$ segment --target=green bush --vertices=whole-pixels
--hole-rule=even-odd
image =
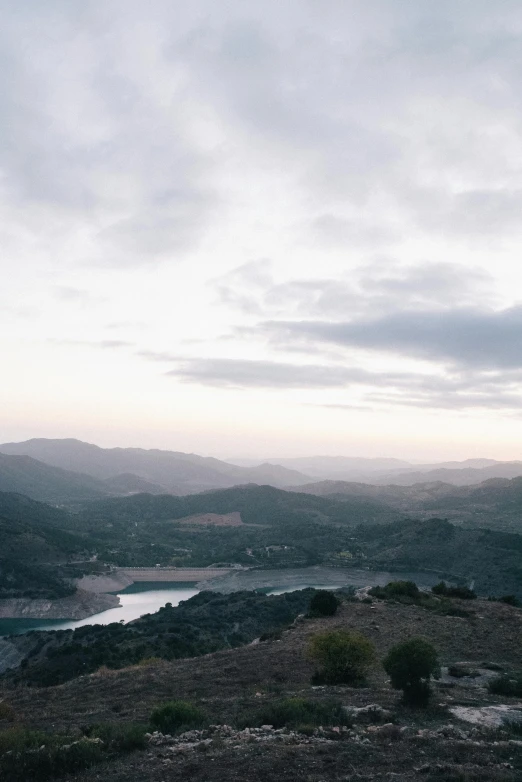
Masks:
[[[390,582],[384,587],[376,586],[369,590],[369,594],[380,599],[391,599],[405,597],[413,599],[413,600],[418,599],[421,594],[418,587],[415,583],[416,582],[399,580]]]
[[[435,648],[427,641],[421,638],[413,638],[393,646],[383,662],[383,666],[386,672],[390,677],[392,686],[403,691],[403,702],[413,705],[427,705],[431,692],[429,684],[432,675],[438,675],[439,671],[438,657]]]
[[[435,594],[441,596],[463,599],[476,599],[477,596],[475,592],[467,587],[459,586],[449,586],[443,581],[433,586],[431,591]]]
[[[522,675],[515,677],[511,677],[507,675],[501,675],[491,680],[488,685],[489,692],[493,694],[507,696],[518,697],[522,697]]]
[[[315,634],[310,640],[307,650],[307,656],[321,667],[314,676],[314,681],[318,683],[359,685],[363,683],[368,670],[375,660],[375,650],[371,641],[360,633],[338,630]]]
[[[319,590],[312,598],[310,602],[309,611],[310,615],[323,616],[334,616],[339,606],[339,602],[336,596],[331,591],[325,590]]]
[[[264,725],[271,725],[276,729],[284,727],[301,727],[305,726],[314,727],[321,725],[325,726],[350,725],[350,720],[340,701],[316,701],[297,697],[293,698],[285,698],[275,702],[266,704],[256,711],[245,716],[240,719],[240,727],[252,727]]]
[[[150,718],[151,724],[161,732],[165,734],[172,734],[182,732],[186,730],[201,728],[207,724],[207,717],[205,713],[192,703],[179,700],[175,700],[164,704],[155,708],[152,712]]]

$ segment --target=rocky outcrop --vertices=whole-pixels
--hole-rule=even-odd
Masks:
[[[118,596],[109,594],[100,594],[86,591],[82,589],[78,589],[73,595],[55,600],[20,598],[4,599],[0,600],[0,618],[27,619],[65,619],[80,620],[114,607],[118,606],[120,601]]]
[[[118,592],[133,584],[134,580],[123,571],[116,571],[101,575],[85,575],[76,581],[77,588],[92,593],[99,593]]]
[[[21,663],[24,658],[23,654],[14,643],[3,638],[0,638],[0,674],[11,668],[17,668]]]

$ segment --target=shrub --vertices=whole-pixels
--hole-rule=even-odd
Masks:
[[[309,658],[319,664],[320,668],[314,677],[314,681],[329,684],[345,684],[359,685],[364,682],[366,673],[375,660],[375,650],[371,641],[360,633],[340,630],[316,634],[311,639],[308,646],[307,653]]]
[[[412,638],[391,648],[383,663],[383,667],[390,677],[392,686],[403,691],[403,699],[405,703],[416,705],[426,705],[431,693],[429,682],[432,675],[437,675],[439,671],[438,657],[435,648],[427,641],[421,638]]]
[[[309,611],[310,614],[318,616],[334,616],[339,606],[339,602],[337,598],[331,591],[325,590],[319,590],[312,598],[310,602]]]
[[[441,596],[465,599],[476,599],[477,596],[475,592],[467,587],[459,586],[449,586],[443,581],[433,586],[431,591],[435,594]]]
[[[340,701],[316,701],[296,697],[294,698],[285,698],[275,702],[266,704],[256,711],[243,717],[240,721],[242,727],[260,726],[266,724],[271,725],[276,729],[284,727],[313,727],[321,725],[331,726],[336,725],[350,725],[351,721]]]
[[[515,677],[511,677],[507,675],[503,675],[496,677],[489,682],[488,687],[490,693],[498,695],[518,697],[522,697],[522,676]]]
[[[164,704],[155,708],[152,712],[150,718],[151,724],[163,733],[167,734],[171,734],[197,728],[203,727],[207,722],[207,718],[204,712],[192,703],[179,700],[175,700]]]
[[[380,599],[391,599],[405,597],[413,599],[413,600],[418,599],[421,594],[415,582],[402,580],[389,582],[385,587],[376,586],[369,590],[369,594]]]

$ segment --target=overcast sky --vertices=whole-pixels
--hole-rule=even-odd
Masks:
[[[318,453],[411,458],[522,457],[522,5],[519,0],[174,0],[0,0],[0,260],[1,440],[73,436],[100,444],[170,448],[220,456],[276,456]]]

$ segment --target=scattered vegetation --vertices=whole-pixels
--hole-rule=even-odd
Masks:
[[[308,589],[279,595],[265,595],[252,592],[238,592],[227,595],[210,592],[201,592],[177,606],[166,605],[153,615],[146,615],[128,624],[86,625],[74,630],[34,633],[35,647],[40,646],[39,654],[29,658],[26,666],[6,675],[12,680],[38,686],[51,686],[62,683],[82,674],[94,672],[104,666],[113,669],[139,664],[152,658],[173,659],[199,656],[222,649],[238,647],[266,634],[265,638],[291,624],[297,616],[307,610],[314,590]]]
[[[412,638],[392,647],[383,662],[383,666],[386,672],[390,677],[392,686],[403,691],[403,700],[406,704],[423,706],[427,704],[431,693],[431,689],[429,683],[432,676],[438,675],[439,671],[438,655],[435,648],[427,641],[421,638]]]
[[[371,641],[360,633],[340,630],[317,633],[311,638],[307,651],[308,657],[320,666],[314,675],[313,683],[362,685],[365,681],[365,677],[369,669],[375,662],[375,649]]]
[[[396,599],[403,602],[405,597],[408,602],[417,602],[421,596],[421,592],[415,582],[411,581],[403,581],[399,580],[390,582],[384,587],[376,586],[369,590],[369,594],[379,599],[388,600]]]
[[[438,595],[434,596],[420,590],[416,584],[412,581],[393,581],[383,587],[377,586],[369,590],[369,595],[378,599],[398,602],[409,605],[416,605],[424,609],[443,615],[452,616],[456,616],[464,618],[471,616],[472,614],[459,606],[453,604],[447,596],[443,597]],[[454,589],[460,590],[460,586]],[[459,595],[451,595],[455,597]]]

